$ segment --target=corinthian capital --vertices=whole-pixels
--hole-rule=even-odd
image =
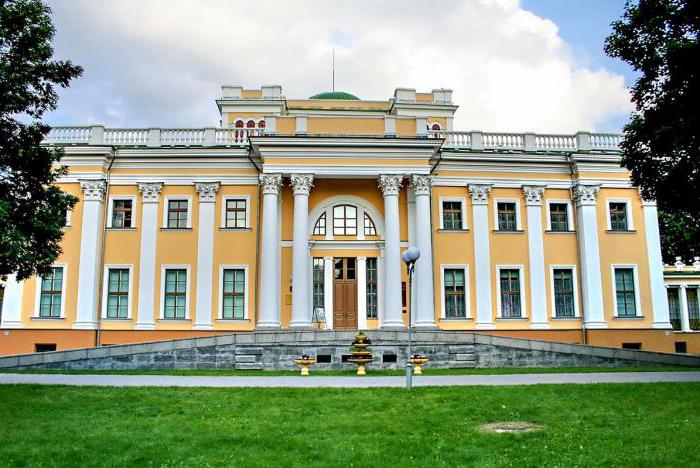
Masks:
[[[398,195],[402,183],[403,177],[402,175],[380,175],[378,185],[384,196],[391,195]]]
[[[313,175],[309,174],[291,174],[291,183],[295,195],[299,194],[304,195],[309,195],[310,190],[313,186]]]
[[[280,174],[260,174],[259,179],[263,194],[278,194],[280,188],[282,184],[282,179]]]
[[[158,182],[149,182],[147,183],[138,183],[138,188],[142,196],[143,203],[158,203],[160,194],[164,183]]]
[[[542,198],[544,194],[545,190],[545,186],[541,185],[523,185],[522,188],[525,197],[526,205],[533,206],[538,206],[542,204]]]
[[[493,185],[487,184],[468,184],[468,190],[472,199],[472,205],[483,205],[488,204],[488,199]]]
[[[100,201],[103,199],[106,188],[106,181],[102,179],[97,180],[81,180],[80,182],[81,188],[84,194],[84,201]]]
[[[215,202],[216,198],[216,194],[218,191],[220,186],[220,182],[208,182],[204,183],[200,182],[195,182],[195,188],[199,196],[200,202]]]
[[[433,181],[431,176],[412,175],[410,181],[411,186],[413,189],[415,195],[430,195]]]
[[[599,185],[587,185],[579,183],[573,186],[573,193],[572,197],[576,204],[580,206],[583,205],[595,205],[597,197],[600,187]]]

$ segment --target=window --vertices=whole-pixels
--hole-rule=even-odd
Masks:
[[[338,205],[333,208],[333,235],[344,235],[353,236],[357,235],[357,210],[355,206],[349,205]]]
[[[635,283],[634,278],[634,268],[615,268],[614,272],[615,276],[616,303],[617,309],[617,316],[624,317],[637,316]]]
[[[550,223],[550,231],[569,231],[570,229],[568,219],[568,203],[549,203]]]
[[[247,223],[246,217],[247,209],[247,200],[243,199],[226,199],[225,204],[225,228],[247,228]]]
[[[642,348],[642,343],[638,342],[633,342],[629,343],[622,343],[622,349],[637,350],[641,350]]]
[[[497,202],[497,220],[498,230],[507,231],[516,231],[518,227],[517,222],[517,210],[515,202]]]
[[[466,300],[465,277],[465,270],[462,268],[457,269],[449,268],[444,270],[444,288],[445,318],[466,318]]]
[[[687,301],[689,321],[689,325],[691,330],[696,330],[700,329],[700,309],[698,293],[698,287],[687,287],[686,290]]]
[[[522,316],[521,308],[520,269],[501,269],[499,274],[501,313],[501,318],[519,318]]]
[[[610,230],[615,231],[625,231],[629,230],[628,223],[627,202],[609,202]]]
[[[377,234],[376,228],[374,223],[370,217],[367,213],[364,213],[364,235],[367,236],[376,236]]]
[[[39,317],[46,318],[61,318],[63,278],[64,274],[63,267],[52,267],[48,275],[41,278],[40,302],[39,307]]]
[[[245,319],[245,303],[246,273],[244,269],[223,269],[222,306],[222,319],[226,320],[237,319]]]
[[[687,342],[675,342],[675,352],[678,353],[687,353]]]
[[[325,213],[321,214],[316,223],[313,230],[313,235],[321,236],[325,236],[326,234],[326,213],[324,212]]]
[[[123,268],[109,268],[108,274],[106,314],[106,318],[111,319],[124,319],[128,318],[129,300],[129,269]]]
[[[378,318],[378,275],[377,258],[367,258],[366,263],[366,302],[367,318],[375,319]]]
[[[553,278],[554,304],[555,317],[575,317],[575,311],[574,276],[571,268],[564,269],[552,269]]]
[[[674,287],[668,287],[667,290],[668,305],[669,305],[670,320],[673,330],[681,330],[681,319],[680,296],[680,288]]]
[[[1,321],[2,313],[2,309],[4,298],[4,294],[5,286],[2,284],[0,284],[0,323]]]
[[[187,285],[187,269],[165,269],[165,276],[164,311],[164,319],[186,319]]]
[[[313,322],[319,323],[321,322],[325,322],[325,289],[324,278],[325,262],[324,258],[313,258]]]
[[[57,347],[55,343],[35,343],[35,352],[39,353],[44,352],[51,352],[56,351]]]
[[[129,199],[113,199],[112,211],[111,226],[113,228],[132,228],[133,201]]]
[[[235,127],[238,128],[243,128],[244,126],[244,122],[241,120],[237,120],[235,123]]]
[[[462,208],[462,202],[458,201],[442,201],[442,228],[446,230],[459,230],[463,229]]]
[[[188,200],[168,200],[168,211],[167,228],[177,229],[188,228]]]

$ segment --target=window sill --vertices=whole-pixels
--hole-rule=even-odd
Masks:
[[[549,320],[558,321],[581,321],[581,317],[569,317],[563,316],[565,317],[558,317],[554,316],[549,318],[551,319]]]
[[[496,229],[491,231],[494,233],[497,234],[522,234],[526,231],[522,230],[500,230]]]
[[[611,234],[634,234],[638,231],[634,230],[607,230],[604,232]]]
[[[546,230],[545,233],[548,234],[574,234],[577,232],[574,230],[565,230],[567,231],[559,230]]]
[[[216,319],[216,323],[250,323],[250,319],[242,318],[244,319]]]
[[[117,323],[130,322],[134,319],[130,318],[107,318],[105,317],[100,319],[101,324],[102,323],[109,323],[113,322]]]
[[[109,231],[136,231],[137,229],[135,226],[133,227],[107,227],[106,230]]]
[[[162,318],[157,320],[158,323],[189,323],[193,321],[190,319],[166,319]]]
[[[646,317],[642,316],[614,316],[613,319],[616,320],[631,320],[633,321],[638,320],[642,320]]]
[[[437,230],[438,233],[466,233],[470,232],[469,229],[446,229],[442,228]]]
[[[497,321],[512,322],[525,322],[529,321],[527,317],[497,317],[496,319]]]
[[[33,321],[66,321],[65,317],[31,317],[32,322]]]
[[[221,231],[252,231],[252,228],[248,227],[228,227],[223,226],[219,227],[220,232]]]
[[[172,232],[183,231],[187,232],[188,231],[192,231],[192,229],[191,227],[181,228],[175,228],[165,227],[161,227],[160,230],[163,231],[168,231]]]
[[[473,322],[473,318],[467,317],[462,318],[460,317],[442,317],[444,318],[440,318],[440,322]]]

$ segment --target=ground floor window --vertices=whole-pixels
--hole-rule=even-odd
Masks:
[[[165,269],[165,276],[164,312],[164,319],[186,319],[187,286],[187,269]]]
[[[670,320],[672,326],[674,330],[681,330],[681,319],[680,292],[680,288],[667,288],[667,295],[669,308]]]
[[[63,267],[52,267],[48,275],[41,278],[40,306],[39,307],[39,317],[46,318],[57,318],[61,317],[61,310],[63,294],[62,288],[63,286],[63,276],[64,272]]]
[[[366,298],[367,318],[371,318],[373,319],[378,318],[378,294],[377,289],[378,279],[377,258],[367,258],[366,265]]]
[[[521,301],[520,274],[520,269],[501,269],[499,275],[501,310],[501,318],[519,318],[522,316]]]
[[[688,310],[689,324],[691,330],[696,330],[700,329],[700,308],[698,292],[698,287],[686,288]]]
[[[312,320],[317,323],[325,321],[325,301],[324,278],[325,263],[324,258],[313,258],[313,316]]]
[[[466,318],[466,295],[465,272],[464,268],[446,268],[444,271],[444,288],[445,314],[445,318]]]
[[[575,317],[575,306],[573,271],[570,267],[563,269],[553,269],[554,300],[555,306],[555,317]]]
[[[129,270],[125,268],[109,268],[108,273],[107,311],[106,316],[110,319],[124,319],[128,317],[129,283]]]
[[[245,274],[245,269],[223,269],[223,282],[222,317],[224,320],[239,319],[245,318],[245,285],[246,281]]]
[[[634,277],[634,268],[615,268],[615,283],[616,293],[617,315],[621,317],[632,317],[637,315],[636,296]]]

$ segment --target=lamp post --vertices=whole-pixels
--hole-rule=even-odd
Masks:
[[[408,314],[408,344],[406,368],[406,389],[411,391],[412,385],[413,365],[411,361],[412,353],[412,319],[411,312],[412,279],[414,271],[415,263],[420,257],[420,252],[418,248],[414,247],[410,247],[402,253],[401,257],[405,264],[406,264],[408,276],[408,287],[409,295],[407,304]]]

